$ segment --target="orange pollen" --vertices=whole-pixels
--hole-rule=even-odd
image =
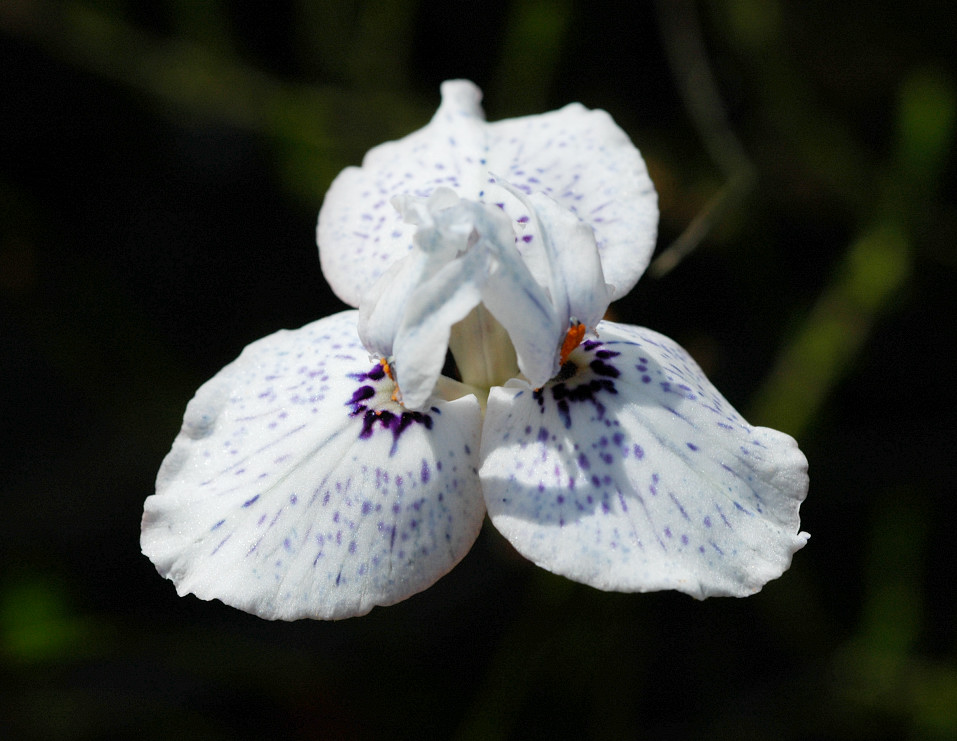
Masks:
[[[564,365],[572,351],[579,346],[584,337],[586,329],[585,325],[576,320],[572,320],[571,325],[563,341],[560,352],[560,364]]]
[[[387,376],[393,381],[395,387],[391,395],[391,401],[401,403],[401,395],[398,386],[395,382],[395,379],[388,361],[384,358],[380,358],[379,362]]]

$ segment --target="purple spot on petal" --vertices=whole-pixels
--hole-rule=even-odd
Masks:
[[[590,368],[595,374],[612,378],[617,378],[620,374],[617,368],[604,362],[600,358],[592,361],[589,365]]]
[[[375,395],[375,389],[371,386],[360,386],[353,394],[348,404],[357,404],[370,398]]]

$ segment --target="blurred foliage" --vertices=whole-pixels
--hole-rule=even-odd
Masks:
[[[953,366],[957,215],[953,144],[957,111],[955,26],[941,3],[715,0],[625,4],[611,0],[362,1],[5,0],[0,6],[0,380],[0,418],[7,439],[0,468],[0,734],[5,738],[562,738],[913,739],[957,737],[957,600]],[[696,602],[675,594],[601,594],[542,572],[518,557],[490,527],[455,572],[408,602],[342,623],[269,624],[216,604],[178,598],[137,550],[140,509],[192,391],[250,341],[280,327],[300,325],[340,307],[320,276],[313,240],[315,217],[331,178],[374,145],[422,126],[436,105],[439,81],[469,76],[483,87],[490,119],[538,112],[576,100],[609,110],[644,151],[661,197],[661,255],[652,276],[612,309],[616,316],[661,330],[686,345],[732,402],[757,422],[798,435],[811,464],[811,494],[801,514],[813,538],[786,575],[749,600]]]

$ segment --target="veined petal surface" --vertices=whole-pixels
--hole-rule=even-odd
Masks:
[[[752,594],[788,569],[793,554],[805,544],[808,534],[799,532],[799,508],[808,487],[806,459],[788,435],[748,424],[718,393],[687,353],[670,339],[644,328],[603,322],[598,326],[599,341],[587,341],[573,353],[561,376],[540,389],[495,388],[489,396],[483,432],[481,477],[490,519],[519,552],[550,571],[605,590],[626,591],[680,590],[696,597]]]
[[[347,168],[335,179],[326,196],[316,229],[323,272],[339,298],[356,307],[362,296],[389,267],[411,249],[414,230],[389,203],[393,197],[405,194],[427,198],[437,187],[449,187],[464,199],[501,204],[521,228],[529,219],[520,202],[490,185],[495,172],[523,193],[544,192],[568,209],[594,230],[606,281],[614,287],[613,299],[621,297],[633,287],[649,262],[657,233],[657,197],[639,152],[606,112],[573,104],[549,113],[487,123],[480,105],[481,93],[470,81],[458,80],[442,83],[442,103],[428,126],[400,140],[381,145],[368,152],[361,167]]]
[[[356,332],[357,312],[349,311],[326,318],[294,331],[281,331],[249,345],[238,359],[201,387],[187,408],[182,430],[158,473],[157,493],[146,500],[141,541],[143,551],[182,594],[192,593],[203,599],[216,599],[269,619],[340,618],[364,614],[374,606],[393,604],[431,585],[466,555],[481,527],[484,511],[476,470],[482,412],[472,395],[449,402],[436,400],[420,412],[409,412],[390,400],[394,385],[361,345]]]
[[[551,198],[541,193],[534,193],[528,196],[516,193],[529,213],[529,222],[540,237],[549,274],[545,284],[563,331],[568,329],[570,319],[574,319],[591,329],[595,328],[608,308],[612,288],[605,283],[600,256],[597,247],[593,230]]]

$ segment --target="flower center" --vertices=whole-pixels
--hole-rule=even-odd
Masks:
[[[381,360],[366,373],[353,374],[352,377],[361,384],[353,393],[346,405],[351,407],[350,416],[362,418],[362,428],[358,438],[369,439],[377,428],[389,430],[393,437],[393,444],[390,450],[390,456],[395,453],[401,433],[414,424],[424,425],[429,430],[432,426],[432,416],[428,413],[407,410],[397,401],[398,389],[392,378],[391,370],[387,361]]]
[[[484,305],[479,304],[462,320],[452,327],[448,346],[454,358],[463,383],[486,391],[494,386],[504,385],[506,381],[519,375],[516,353],[507,331],[492,315]]]

